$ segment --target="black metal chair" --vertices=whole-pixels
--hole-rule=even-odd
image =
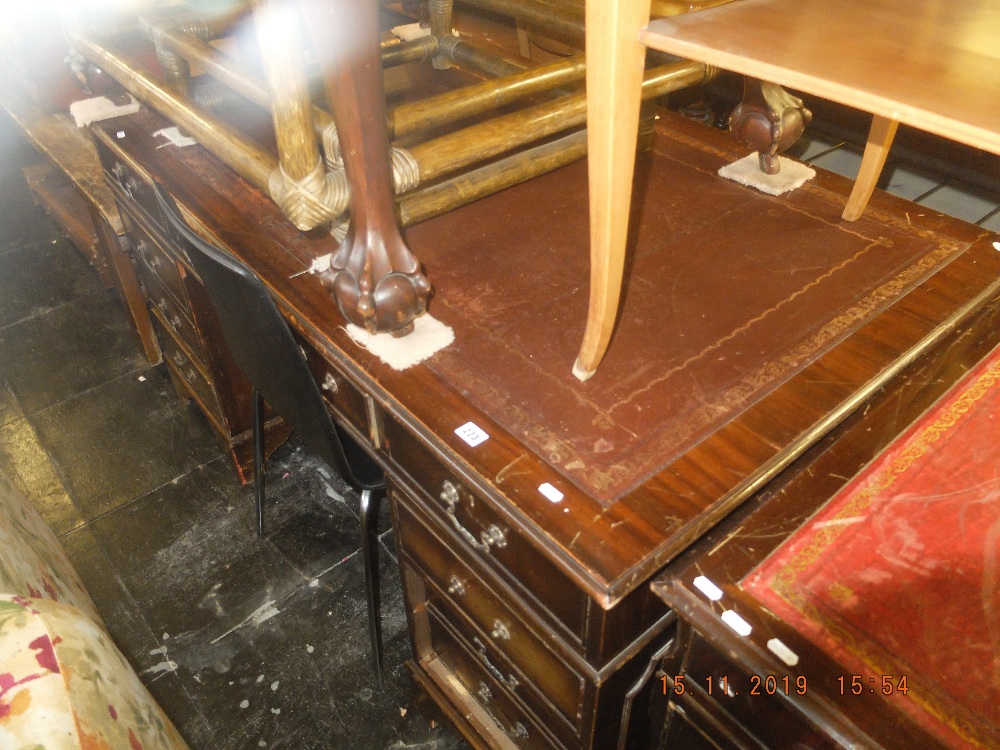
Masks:
[[[300,347],[266,287],[256,273],[230,253],[212,245],[193,232],[182,218],[171,196],[158,185],[156,191],[160,207],[169,223],[185,241],[189,258],[213,304],[228,348],[233,360],[253,386],[253,422],[255,485],[258,533],[263,534],[264,514],[263,401],[267,402],[317,455],[360,493],[361,545],[365,575],[372,657],[378,686],[383,684],[380,614],[379,610],[377,526],[379,506],[385,494],[385,479],[382,470],[360,446],[333,421]]]

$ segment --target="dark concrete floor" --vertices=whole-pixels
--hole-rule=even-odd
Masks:
[[[0,467],[37,505],[61,539],[123,652],[194,750],[243,750],[248,748],[457,749],[466,745],[410,705],[417,692],[403,663],[410,653],[391,531],[382,533],[382,591],[387,687],[376,691],[369,658],[356,494],[292,439],[268,463],[268,534],[256,537],[251,488],[240,486],[219,441],[195,406],[179,400],[163,367],[148,366],[116,293],[105,289],[81,255],[31,201],[19,168],[37,158],[10,120],[0,116],[0,459]]]

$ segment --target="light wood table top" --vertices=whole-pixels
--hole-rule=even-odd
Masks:
[[[702,11],[653,21],[640,35],[647,46],[826,98],[1000,155],[1000,0],[742,0]]]

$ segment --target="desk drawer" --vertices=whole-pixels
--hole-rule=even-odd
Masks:
[[[745,668],[718,651],[699,634],[695,632],[684,671],[685,695],[689,692],[692,699],[699,698],[706,711],[715,716],[717,721],[734,721],[766,747],[792,746],[797,743],[812,750],[833,750],[841,747],[829,734],[815,728],[804,717],[813,713],[808,708],[812,693],[820,691],[818,678],[799,677],[793,672],[766,674],[749,674]],[[673,684],[671,674],[667,683]],[[803,707],[796,711],[795,704]]]
[[[511,597],[504,599],[504,593],[489,581],[492,575],[482,576],[454,552],[450,536],[434,532],[402,503],[398,503],[397,537],[404,552],[425,574],[431,583],[427,588],[428,599],[486,664],[504,665],[503,673],[512,675],[505,683],[511,692],[532,705],[545,706],[539,713],[553,732],[559,723],[565,732],[578,735],[585,680],[560,658],[545,642],[555,639],[551,633],[539,633],[518,612],[524,605]],[[524,695],[525,690],[533,694],[529,697]]]
[[[451,630],[431,609],[428,613],[430,632],[435,652],[442,662],[448,667],[516,747],[526,750],[558,750],[561,746],[548,736],[531,715],[515,701],[473,654],[469,652]]]
[[[326,361],[310,347],[305,347],[308,364],[317,382],[320,386],[322,395],[336,414],[353,426],[364,436],[370,436],[368,407],[364,394],[352,384],[350,380],[337,369]]]
[[[203,371],[208,371],[202,352],[202,345],[196,329],[189,316],[189,311],[180,307],[171,295],[167,293],[155,276],[150,276],[147,269],[140,264],[139,268],[149,305],[158,315],[159,321],[172,337],[182,340],[187,348],[193,355],[198,365]]]
[[[167,250],[141,226],[142,225],[125,211],[121,212],[128,236],[137,262],[143,265],[147,274],[155,276],[165,289],[185,308],[189,307],[181,269],[177,262]]]
[[[100,158],[112,186],[121,201],[127,204],[131,203],[141,208],[156,226],[162,226],[163,222],[155,194],[150,181],[143,172],[124,156],[115,152],[99,139],[96,139],[97,147]]]
[[[458,534],[463,548],[473,557],[485,563],[503,577],[513,588],[538,605],[536,609],[551,621],[581,653],[586,621],[587,596],[501,516],[490,501],[466,487],[446,464],[393,419],[386,415],[384,422],[384,433],[389,453],[394,462],[422,492],[422,500],[428,511],[439,523]]]
[[[154,310],[153,323],[163,352],[164,360],[168,362],[171,370],[185,385],[188,392],[195,397],[202,409],[211,415],[218,423],[223,424],[225,420],[214,388],[180,345],[175,337],[168,333],[157,310]]]

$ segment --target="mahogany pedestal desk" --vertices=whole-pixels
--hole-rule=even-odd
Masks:
[[[437,286],[429,312],[455,330],[455,342],[418,366],[396,372],[353,342],[332,299],[308,269],[315,258],[336,248],[330,236],[295,231],[269,200],[197,146],[157,148],[161,118],[146,112],[102,125],[101,141],[169,190],[195,230],[237,254],[266,280],[302,342],[334,414],[387,471],[412,647],[412,675],[476,748],[580,749],[645,747],[652,738],[648,709],[653,671],[676,638],[675,617],[648,586],[659,571],[880,392],[896,392],[928,356],[950,360],[1000,331],[987,317],[1000,285],[1000,255],[980,230],[931,212],[906,215],[911,204],[880,194],[864,218],[846,227],[837,220],[848,182],[827,174],[783,199],[765,196],[716,177],[718,167],[739,155],[726,135],[666,114],[638,168],[646,188],[637,195],[637,250],[616,343],[600,371],[584,385],[566,371],[588,300],[586,165],[580,162],[406,230],[408,242]],[[140,183],[132,193],[141,204],[146,194]]]

